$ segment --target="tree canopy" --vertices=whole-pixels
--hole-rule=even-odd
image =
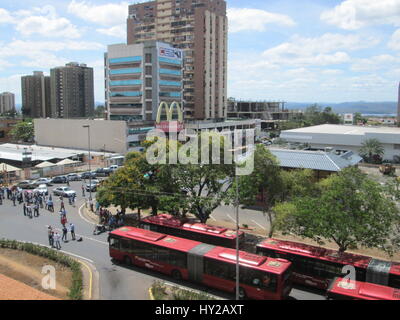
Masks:
[[[10,135],[14,141],[31,142],[35,141],[34,140],[34,127],[33,122],[29,121],[21,121],[16,124],[10,132]]]
[[[367,162],[370,163],[381,163],[382,159],[382,157],[384,154],[384,148],[381,142],[377,139],[371,138],[373,139],[368,139],[363,142],[359,151],[360,156]]]
[[[357,168],[346,168],[339,173],[321,181],[317,184],[318,190],[314,194],[295,198],[290,201],[279,204],[273,209],[277,213],[276,227],[284,233],[288,233],[312,239],[322,244],[327,240],[335,242],[338,246],[340,253],[350,248],[355,248],[362,246],[369,248],[379,248],[391,253],[399,246],[399,237],[400,215],[396,204],[381,185],[369,178]]]

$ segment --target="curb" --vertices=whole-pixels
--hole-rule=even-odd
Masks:
[[[152,292],[152,287],[151,287],[148,289],[150,300],[155,300],[154,296]]]
[[[85,262],[79,259],[75,258],[75,260],[79,262],[82,265],[88,270],[89,274],[89,281],[87,293],[86,295],[86,291],[85,289],[84,299],[82,300],[98,300],[99,298],[99,275],[95,267],[91,263]],[[85,273],[82,269],[83,276],[85,279]],[[83,281],[85,286],[87,285],[87,281]]]

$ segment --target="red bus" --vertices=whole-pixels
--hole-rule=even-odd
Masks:
[[[342,268],[347,265],[355,267],[357,281],[373,283],[400,289],[400,264],[374,259],[370,257],[347,253],[341,254],[337,251],[290,241],[279,240],[270,238],[258,244],[256,252],[265,256],[287,259],[293,263],[293,269],[292,278],[293,282],[326,290],[333,278],[343,276]]]
[[[236,251],[229,248],[215,246],[195,241],[132,227],[122,227],[109,233],[109,252],[111,257],[128,265],[143,267],[169,275],[178,280],[182,279],[197,282],[210,287],[229,292],[235,293],[236,257]],[[291,263],[283,259],[274,259],[260,256],[240,251],[239,258],[240,284],[240,290],[239,294],[241,298],[262,299],[271,299],[275,300],[287,298],[292,288],[291,279]]]
[[[332,299],[345,300],[400,300],[400,290],[389,287],[365,282],[353,281],[349,281],[349,279],[345,279],[337,277],[331,283],[327,290],[327,297]]]
[[[149,216],[141,220],[140,227],[149,230],[176,236],[214,245],[232,248],[236,248],[236,230],[232,230],[226,228],[199,223],[192,219],[181,219],[168,214],[162,214],[155,216]],[[244,232],[239,230],[239,247],[244,241]]]

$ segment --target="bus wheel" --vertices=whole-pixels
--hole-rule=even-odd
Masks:
[[[130,257],[126,256],[124,258],[124,263],[129,266],[133,265],[132,264],[132,261]]]
[[[241,287],[239,287],[239,299],[241,300],[245,300],[247,296],[245,290]],[[235,292],[236,294],[236,289]]]
[[[174,279],[177,280],[181,280],[182,278],[181,272],[178,270],[173,270],[171,274]]]

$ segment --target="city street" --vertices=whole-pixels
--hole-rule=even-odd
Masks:
[[[122,265],[117,265],[112,262],[108,253],[107,234],[93,235],[94,225],[81,217],[79,210],[85,203],[81,190],[83,181],[70,182],[70,187],[77,192],[76,207],[70,206],[68,200],[64,200],[68,222],[74,223],[77,236],[83,238],[83,242],[71,241],[61,243],[63,252],[73,255],[94,265],[99,274],[100,288],[100,299],[149,299],[148,289],[155,280],[161,280],[176,284],[172,278],[148,270],[132,267],[128,268]],[[11,200],[5,199],[0,207],[0,238],[4,238],[31,242],[48,245],[47,226],[50,225],[54,228],[61,228],[59,212],[60,206],[60,200],[53,196],[55,213],[50,212],[44,209],[40,209],[40,216],[31,218],[23,215],[23,209],[22,204],[14,207]],[[293,299],[306,300],[304,299],[320,300],[325,299],[324,294],[293,289],[291,295]],[[208,290],[202,286],[187,282],[180,282],[179,285],[204,291]],[[213,290],[208,291],[213,294],[225,299],[234,299],[234,296]],[[247,220],[262,221],[255,218],[257,213],[263,218],[261,213],[254,211],[252,215],[246,211],[240,215],[246,215]],[[216,215],[227,214],[225,208],[221,208]],[[49,193],[53,194],[52,189],[61,185],[54,185],[49,188]]]

